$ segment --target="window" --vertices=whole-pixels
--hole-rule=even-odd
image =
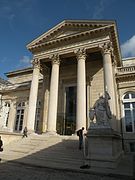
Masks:
[[[128,132],[135,132],[135,93],[133,92],[129,92],[128,94],[127,92],[123,98],[124,110],[124,118],[125,122],[124,123],[125,127],[125,131]]]
[[[23,126],[24,112],[25,102],[22,102],[18,103],[17,107],[16,116],[15,127],[15,131],[22,131]]]
[[[8,125],[9,115],[10,107],[10,103],[6,102],[5,101],[3,109],[4,113],[4,127],[7,127]]]

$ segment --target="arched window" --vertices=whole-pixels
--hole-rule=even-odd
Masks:
[[[23,125],[24,114],[25,102],[21,102],[17,104],[16,118],[15,125],[15,131],[22,131]]]
[[[129,92],[125,94],[123,98],[124,110],[124,116],[125,124],[124,122],[125,127],[125,131],[128,132],[135,132],[135,92]]]

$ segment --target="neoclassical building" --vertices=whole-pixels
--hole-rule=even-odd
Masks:
[[[29,132],[67,135],[71,135],[75,133],[77,129],[84,127],[88,129],[90,125],[89,112],[101,93],[108,92],[111,98],[109,103],[113,117],[112,116],[111,125],[114,130],[120,132],[122,137],[123,147],[125,151],[131,152],[135,151],[135,58],[129,58],[122,60],[120,50],[117,29],[115,21],[102,21],[80,20],[65,20],[57,25],[34,40],[27,45],[27,49],[33,54],[32,67],[27,68],[6,73],[8,80],[0,80],[0,128],[1,132],[22,133],[23,128],[27,126]]]

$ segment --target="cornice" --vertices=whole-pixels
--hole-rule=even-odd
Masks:
[[[33,72],[33,68],[31,67],[27,67],[29,68],[20,69],[13,71],[11,71],[4,74],[8,77],[12,76],[16,75],[15,76],[19,74],[25,73],[29,73],[27,72],[32,73]]]

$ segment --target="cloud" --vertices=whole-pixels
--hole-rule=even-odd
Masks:
[[[131,57],[135,56],[135,35],[133,35],[130,39],[123,43],[121,46],[122,57],[127,57],[131,56]]]
[[[0,59],[0,62],[3,63],[7,62],[8,61],[7,57],[4,57]]]
[[[100,0],[99,4],[94,8],[93,19],[99,19],[103,18],[103,14],[107,1],[108,0]]]
[[[115,0],[108,0],[110,1],[106,0],[100,0],[99,4],[96,6],[95,5],[93,16],[92,18],[95,19],[102,19],[103,18],[103,14],[105,10],[106,7],[111,5]]]
[[[30,57],[28,56],[23,56],[20,60],[20,64],[26,65],[30,65],[31,61]]]

